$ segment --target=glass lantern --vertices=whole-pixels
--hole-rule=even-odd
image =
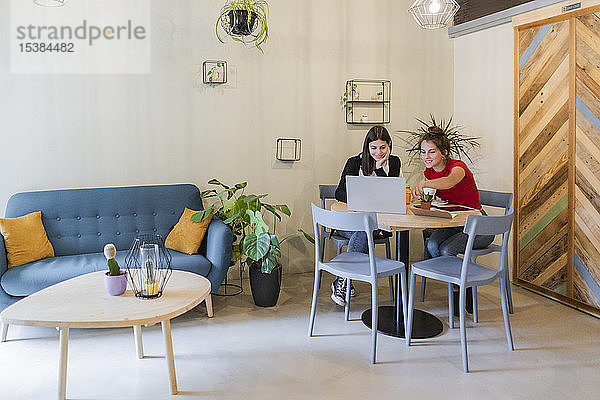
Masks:
[[[172,272],[171,263],[171,256],[165,246],[161,235],[149,234],[138,236],[133,242],[125,261],[127,269],[129,282],[135,293],[136,297],[144,299],[151,299],[160,297]]]

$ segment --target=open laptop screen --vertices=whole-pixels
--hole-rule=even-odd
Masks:
[[[351,176],[346,176],[346,183],[348,206],[348,210],[353,211],[363,211],[387,213],[395,213],[406,214],[406,179],[397,177]]]

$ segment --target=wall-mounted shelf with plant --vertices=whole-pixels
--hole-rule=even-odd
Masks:
[[[227,82],[227,65],[226,61],[218,60],[207,60],[202,63],[203,83],[211,86],[215,86],[219,84],[223,84]]]
[[[387,80],[354,79],[346,82],[345,91],[341,98],[342,107],[345,111],[347,124],[384,124],[390,122],[391,90],[391,81]]]
[[[262,45],[268,39],[268,25],[267,21],[269,8],[267,1],[263,0],[228,0],[221,9],[215,25],[215,30],[217,38],[223,43],[225,43],[220,33],[220,29],[234,40],[245,44],[254,46],[263,53]]]

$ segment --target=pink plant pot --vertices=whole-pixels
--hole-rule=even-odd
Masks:
[[[121,295],[126,291],[127,285],[127,278],[126,271],[121,271],[121,274],[117,276],[113,276],[109,275],[109,272],[106,272],[105,277],[105,287],[109,295],[113,296],[117,296]]]

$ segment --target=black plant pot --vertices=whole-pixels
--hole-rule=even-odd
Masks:
[[[250,19],[248,20],[248,10],[232,10],[228,12],[229,20],[229,25],[231,28],[231,34],[235,35],[246,36],[251,34],[255,27],[256,17],[256,13],[252,12],[250,14]]]
[[[257,306],[266,307],[271,307],[276,305],[279,296],[281,283],[282,269],[280,265],[277,265],[270,274],[263,273],[257,265],[251,264],[249,268],[250,283],[253,299]]]

